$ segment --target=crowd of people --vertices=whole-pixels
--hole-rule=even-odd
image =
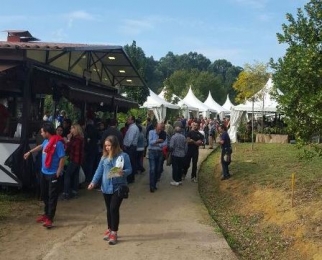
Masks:
[[[104,234],[104,238],[112,245],[116,244],[119,221],[119,211],[123,198],[119,196],[121,187],[130,183],[134,183],[137,175],[147,171],[144,167],[144,157],[148,158],[149,172],[149,190],[152,194],[159,189],[158,184],[162,176],[164,161],[171,159],[173,181],[169,183],[174,186],[180,186],[186,178],[191,164],[191,172],[190,177],[192,182],[198,183],[197,166],[199,154],[199,147],[207,147],[213,150],[218,132],[222,133],[219,142],[222,147],[223,180],[230,177],[226,155],[230,145],[229,135],[224,131],[229,124],[228,119],[221,122],[214,119],[192,118],[188,119],[178,116],[172,125],[168,119],[164,122],[156,122],[149,118],[144,122],[139,118],[129,115],[123,127],[119,129],[117,118],[110,119],[105,122],[90,118],[83,122],[72,123],[65,113],[61,113],[60,121],[57,127],[51,122],[49,114],[44,116],[44,124],[40,130],[37,141],[37,146],[23,155],[26,160],[32,153],[37,153],[36,158],[39,174],[39,182],[41,190],[41,196],[44,202],[44,214],[37,218],[37,222],[48,228],[52,227],[58,199],[65,200],[77,198],[80,185],[79,175],[82,168],[84,172],[85,178],[89,190],[97,188],[102,191],[107,211],[107,229]]]

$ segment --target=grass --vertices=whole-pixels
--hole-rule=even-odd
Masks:
[[[294,250],[295,241],[298,246],[303,238],[306,244],[312,245],[312,256],[315,243],[321,245],[322,237],[318,232],[314,235],[315,240],[310,240],[311,232],[296,234],[296,228],[310,230],[317,225],[316,220],[311,220],[311,216],[317,213],[322,203],[317,205],[316,203],[320,203],[322,191],[322,183],[321,176],[322,162],[321,158],[315,158],[311,161],[299,160],[300,151],[294,145],[286,144],[255,144],[252,151],[250,143],[234,144],[230,171],[233,177],[227,181],[220,181],[221,167],[219,160],[219,151],[212,153],[201,166],[199,177],[199,190],[202,198],[211,216],[217,223],[229,244],[240,259],[310,259],[306,252],[301,252],[301,246]],[[295,174],[295,207],[291,209],[291,184],[292,174]]]

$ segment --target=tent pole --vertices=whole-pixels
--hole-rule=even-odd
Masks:
[[[253,138],[254,132],[254,98],[252,98],[252,125],[251,138],[251,142],[252,142],[251,146],[251,150],[253,150],[254,142]]]

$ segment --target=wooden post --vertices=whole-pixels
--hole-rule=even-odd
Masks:
[[[291,183],[292,191],[292,196],[291,196],[292,198],[291,205],[293,209],[294,203],[294,193],[295,179],[295,173],[292,173],[292,179]]]

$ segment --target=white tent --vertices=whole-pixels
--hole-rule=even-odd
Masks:
[[[172,94],[171,101],[172,102],[176,101],[180,101],[181,99],[181,98],[174,94]],[[165,88],[161,89],[163,90],[158,94],[159,97],[165,100],[166,100],[165,97]]]
[[[237,141],[237,129],[243,116],[248,112],[252,112],[253,111],[257,113],[260,112],[277,112],[277,102],[272,98],[271,94],[273,90],[273,83],[270,77],[263,89],[258,92],[251,98],[244,103],[233,107],[231,112],[230,123],[230,127],[228,131],[230,138],[232,143]]]
[[[221,119],[223,119],[225,113],[230,113],[230,110],[228,110],[224,108],[215,101],[212,96],[210,90],[207,98],[205,102],[203,103],[205,104],[209,107],[210,107],[216,110],[220,116]]]
[[[277,101],[272,98],[271,94],[273,90],[273,83],[271,78],[269,78],[263,89],[256,93],[253,97],[249,99],[243,104],[238,105],[234,107],[234,110],[252,112],[253,110],[253,105],[254,107],[254,112],[276,112],[277,110]]]
[[[227,110],[231,111],[231,110],[234,106],[230,100],[229,95],[228,93],[227,96],[225,103],[221,106]]]
[[[191,106],[191,105],[199,109],[200,113],[201,111],[204,117],[209,117],[210,113],[217,113],[217,110],[214,109],[208,106],[203,103],[196,97],[192,91],[191,86],[186,96],[182,100],[178,102],[178,105],[187,104],[185,105]]]
[[[161,122],[165,120],[166,114],[166,110],[167,108],[174,109],[179,109],[180,107],[176,105],[170,103],[161,98],[150,89],[149,90],[149,96],[147,97],[147,101],[141,106],[143,107],[152,110],[158,122]]]

